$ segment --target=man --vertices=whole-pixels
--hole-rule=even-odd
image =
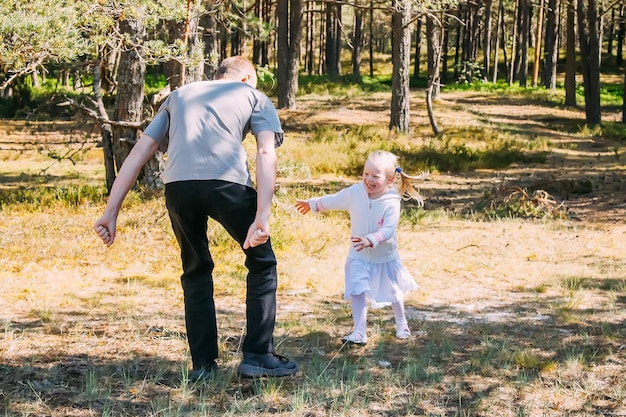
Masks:
[[[243,377],[281,377],[297,373],[297,364],[274,353],[273,334],[275,324],[277,279],[276,258],[272,249],[268,224],[276,177],[276,148],[282,144],[283,132],[275,108],[267,96],[256,89],[257,80],[256,71],[251,62],[239,55],[225,59],[219,66],[215,80],[188,84],[171,93],[124,162],[114,183],[103,215],[94,225],[95,231],[108,247],[114,242],[117,217],[124,199],[134,184],[142,167],[159,149],[168,153],[162,178],[165,185],[166,204],[173,229],[180,247],[183,272],[181,280],[184,295],[186,328],[193,366],[190,376],[192,380],[204,379],[217,370],[218,344],[212,273],[214,265],[208,246],[207,223],[209,217],[217,220],[241,246],[246,256],[245,264],[248,269],[246,307],[247,328],[242,347],[243,358],[237,372]],[[254,134],[257,144],[256,167],[256,191],[253,187],[242,142],[249,130]]]

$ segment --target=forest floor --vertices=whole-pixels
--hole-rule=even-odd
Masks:
[[[60,213],[55,210],[0,210],[0,317],[5,331],[0,349],[0,414],[11,416],[164,416],[185,415],[310,416],[579,416],[626,415],[626,248],[626,220],[625,141],[592,137],[584,128],[584,112],[522,98],[484,93],[446,92],[435,104],[436,117],[443,132],[470,127],[487,128],[548,144],[549,154],[545,163],[519,164],[503,169],[434,174],[421,186],[428,212],[464,213],[495,188],[546,189],[568,215],[560,220],[503,219],[490,221],[443,215],[398,228],[402,259],[421,287],[406,297],[406,311],[414,336],[406,341],[395,340],[391,310],[370,310],[368,346],[351,350],[339,341],[351,328],[349,306],[342,296],[347,220],[341,217],[301,216],[289,209],[293,197],[280,195],[274,228],[280,272],[276,350],[299,362],[302,370],[295,376],[276,383],[239,380],[234,374],[240,354],[244,289],[240,256],[226,238],[216,246],[216,299],[219,311],[222,378],[201,388],[185,383],[186,349],[177,250],[161,199],[130,203],[121,216],[117,244],[106,250],[97,240],[90,227],[104,207],[90,205]],[[98,184],[102,182],[101,150],[95,147],[70,163],[72,152],[94,143],[97,133],[71,129],[66,122],[28,124],[21,121],[0,121],[0,188],[5,190],[36,185]],[[294,136],[292,147],[306,146],[298,135],[313,126],[388,125],[389,101],[383,94],[354,99],[306,96],[299,99],[299,109],[280,111],[288,137]],[[416,142],[430,134],[424,106],[418,94],[412,98],[411,122]],[[299,179],[300,184],[333,181],[337,178]],[[605,113],[604,121],[619,120],[619,114]]]

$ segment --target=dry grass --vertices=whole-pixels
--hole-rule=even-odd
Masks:
[[[396,341],[390,309],[369,311],[369,344],[360,350],[341,345],[340,337],[351,330],[350,310],[341,293],[349,223],[342,213],[300,216],[292,207],[296,197],[332,190],[354,179],[349,175],[339,178],[323,169],[334,152],[344,164],[357,164],[368,146],[349,139],[328,152],[329,143],[311,141],[311,130],[295,128],[281,153],[281,178],[272,225],[273,239],[279,261],[279,311],[275,336],[278,351],[298,361],[302,370],[293,378],[250,381],[236,377],[244,319],[245,272],[240,252],[219,227],[211,223],[212,243],[217,264],[215,275],[221,346],[220,373],[206,384],[197,385],[187,381],[188,355],[185,337],[178,253],[162,198],[130,198],[122,212],[116,244],[107,249],[98,242],[90,227],[103,209],[103,203],[67,207],[60,204],[35,209],[11,205],[0,210],[1,355],[0,374],[0,414],[8,416],[405,416],[565,416],[626,415],[626,333],[625,225],[618,206],[611,210],[602,190],[596,191],[597,212],[581,195],[568,201],[579,219],[541,220],[504,219],[485,221],[459,216],[463,207],[502,180],[523,183],[529,167],[458,174],[434,173],[423,188],[428,208],[420,217],[405,216],[399,231],[402,258],[421,286],[406,301],[408,320],[416,336],[406,341]],[[64,184],[99,170],[98,149],[91,149],[78,162],[75,174],[66,160],[47,170],[48,181]],[[1,176],[7,188],[31,183],[34,152],[15,158],[0,152],[4,160]],[[330,123],[340,117],[343,124],[364,122],[357,104],[352,110],[317,112],[315,117]],[[287,125],[304,126],[308,114],[281,114]],[[460,123],[475,114],[450,106]],[[599,170],[624,170],[619,161],[595,167]],[[544,165],[533,167],[533,173],[548,171]],[[569,159],[562,172],[573,172]],[[11,172],[26,172],[26,177],[12,176]],[[407,138],[391,138],[399,144]]]

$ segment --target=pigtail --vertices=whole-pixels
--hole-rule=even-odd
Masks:
[[[400,184],[398,188],[398,192],[402,197],[405,201],[411,199],[415,200],[418,204],[419,208],[424,206],[424,201],[418,190],[413,186],[413,181],[423,180],[429,176],[429,172],[424,172],[419,175],[415,176],[407,174],[399,167],[394,170],[400,175]]]

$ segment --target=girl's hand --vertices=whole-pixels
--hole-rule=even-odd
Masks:
[[[365,237],[353,236],[351,239],[353,246],[357,251],[358,252],[366,248],[371,247],[373,246],[371,242],[366,238]]]
[[[310,205],[308,201],[309,200],[296,200],[296,202],[295,206],[299,213],[303,214],[303,215],[309,212],[310,210]]]

